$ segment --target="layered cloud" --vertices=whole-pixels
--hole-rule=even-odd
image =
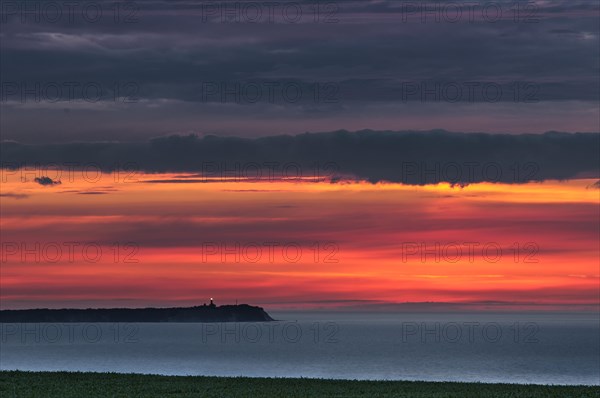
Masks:
[[[383,181],[422,185],[439,183],[466,184],[480,182],[519,183],[552,179],[599,178],[600,161],[597,154],[600,146],[600,133],[579,133],[575,134],[551,132],[540,135],[465,134],[442,131],[418,132],[362,131],[356,132],[338,131],[336,132],[249,138],[206,136],[172,136],[157,138],[144,143],[126,143],[110,142],[26,145],[14,142],[4,142],[1,148],[2,166],[5,170],[36,168],[43,174],[43,168],[63,168],[111,171],[118,169],[154,173],[179,172],[198,175],[153,182],[189,183],[217,181],[227,179],[325,179],[334,183],[350,179],[366,180],[374,183]]]
[[[204,131],[249,136],[365,128],[394,129],[400,124],[405,128],[503,132],[596,131],[598,118],[598,3],[586,1],[522,2],[507,0],[492,2],[413,2],[391,1],[335,1],[322,4],[317,12],[313,2],[233,2],[159,1],[129,2],[115,15],[113,2],[99,2],[104,12],[98,20],[76,8],[72,23],[65,9],[61,19],[53,23],[51,11],[35,13],[35,2],[9,2],[2,14],[2,97],[4,138],[32,142],[107,139],[141,140],[168,133]],[[272,22],[266,3],[274,6]],[[255,12],[262,12],[259,21],[251,19]],[[250,4],[263,10],[243,9]]]

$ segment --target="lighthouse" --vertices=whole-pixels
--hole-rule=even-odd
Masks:
[[[216,307],[216,306],[213,301],[213,298],[210,298],[210,302],[209,307],[213,308]]]

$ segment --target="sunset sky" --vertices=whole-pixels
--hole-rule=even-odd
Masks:
[[[80,10],[57,21],[12,7],[1,9],[0,84],[1,259],[0,276],[0,308],[195,305],[214,297],[219,304],[241,302],[273,308],[367,308],[406,303],[451,303],[477,309],[597,309],[600,304],[600,109],[599,2],[586,0],[463,2],[438,1],[442,6],[424,13],[397,0],[347,0],[327,2],[283,2],[270,21],[265,9],[259,22],[240,8],[223,12],[216,5],[264,4],[260,2],[139,1],[96,1],[105,11],[93,18]],[[225,173],[214,173],[224,163]]]
[[[84,178],[76,171],[59,185],[44,186],[34,181],[34,172],[5,171],[2,201],[2,304],[4,308],[169,305],[198,304],[213,296],[220,303],[246,302],[276,308],[328,308],[352,305],[415,302],[470,303],[492,308],[501,303],[504,307],[596,308],[598,301],[599,190],[590,179],[520,184],[479,183],[460,188],[446,183],[422,186],[383,183],[318,181],[309,179],[237,181],[198,179],[197,175],[147,174],[88,174]]]

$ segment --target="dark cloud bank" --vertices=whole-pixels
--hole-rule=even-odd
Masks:
[[[6,169],[62,166],[72,168],[101,168],[108,171],[118,168],[156,173],[163,172],[197,173],[196,180],[206,182],[201,177],[293,177],[324,177],[336,182],[348,178],[359,179],[374,182],[386,181],[413,184],[428,184],[442,182],[461,184],[486,181],[512,183],[553,179],[600,178],[600,133],[557,133],[510,135],[506,134],[458,133],[443,131],[416,132],[366,131],[355,132],[341,131],[325,133],[307,133],[294,136],[285,135],[254,138],[204,136],[172,136],[157,138],[141,143],[126,143],[112,142],[27,145],[14,142],[3,142],[0,150],[2,167]],[[187,175],[172,181],[185,181]]]

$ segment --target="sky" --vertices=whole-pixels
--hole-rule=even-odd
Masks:
[[[501,133],[542,133],[547,131],[598,132],[599,40],[599,3],[585,0],[467,2],[345,1],[321,2],[317,10],[312,2],[216,2],[147,0],[126,2],[116,9],[113,1],[94,1],[93,6],[51,7],[42,2],[4,2],[1,20],[2,138],[27,143],[110,140],[139,141],[170,134],[210,134],[249,137],[340,130],[420,130],[443,129],[451,131]]]
[[[481,183],[461,187],[443,183],[420,186],[359,181],[334,183],[309,176],[286,179],[199,178],[195,175],[90,173],[84,178],[75,173],[59,185],[42,185],[21,172],[5,173],[4,191],[10,191],[12,196],[3,198],[1,229],[3,235],[2,302],[5,307],[28,308],[41,305],[54,307],[194,305],[213,297],[220,303],[247,302],[273,308],[344,308],[387,303],[442,302],[490,308],[562,309],[571,305],[581,310],[598,308],[599,197],[596,180],[550,181],[521,184]]]
[[[279,309],[406,309],[406,303],[419,303],[426,311],[444,303],[455,309],[597,311],[600,305],[600,4],[585,0],[467,2],[351,1],[311,2],[215,2],[146,0],[117,3],[102,0],[68,7],[59,2],[3,2],[0,11],[0,308],[122,307],[196,305],[214,298],[218,305],[241,302]]]

